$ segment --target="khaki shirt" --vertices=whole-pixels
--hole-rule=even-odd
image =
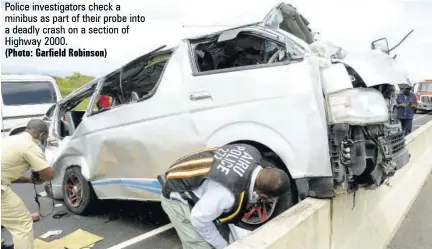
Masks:
[[[40,171],[48,167],[48,165],[44,154],[38,145],[39,141],[32,138],[32,136],[27,132],[22,132],[24,133],[3,138],[1,142],[1,179],[2,187],[18,179],[31,168],[35,171]]]

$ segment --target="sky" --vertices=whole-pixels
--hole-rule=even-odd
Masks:
[[[2,50],[1,68],[2,72],[19,73],[41,73],[64,76],[77,72],[98,77],[111,72],[137,57],[163,44],[173,45],[185,38],[262,20],[265,15],[281,0],[250,1],[244,0],[166,0],[162,1],[138,0],[112,0],[111,4],[121,4],[121,12],[92,12],[101,15],[145,15],[146,22],[130,24],[130,33],[125,35],[66,35],[68,46],[73,48],[100,49],[107,48],[108,58],[5,58],[4,49],[5,35],[2,31]],[[322,37],[352,53],[359,53],[370,49],[370,41],[387,36],[390,48],[395,45],[413,28],[414,32],[393,52],[397,54],[397,60],[409,73],[413,80],[432,79],[432,16],[432,0],[291,0],[290,2],[309,20],[311,28],[320,32]],[[103,24],[85,23],[64,23],[65,27],[104,26]],[[80,0],[70,1],[62,0],[61,3],[109,3],[104,0]],[[2,28],[16,26],[12,23],[4,23],[4,15],[13,13],[4,11],[5,1],[2,0]],[[59,15],[59,13],[33,12],[27,15]],[[110,23],[110,27],[125,27],[125,23]],[[55,3],[60,1],[44,1],[38,0],[37,3]],[[20,3],[32,3],[32,1],[20,1]],[[38,22],[38,28],[44,25]],[[22,38],[34,38],[33,35]],[[18,14],[22,12],[12,12]]]

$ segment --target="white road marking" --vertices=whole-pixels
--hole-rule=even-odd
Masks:
[[[429,113],[429,112],[422,115],[419,117],[413,119],[414,121],[422,118],[428,115]]]
[[[117,245],[115,245],[107,249],[121,249],[139,242],[144,240],[148,238],[158,234],[166,231],[172,228],[173,228],[172,222],[163,226],[148,232],[131,239],[123,242]]]

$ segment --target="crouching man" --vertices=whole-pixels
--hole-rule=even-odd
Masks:
[[[254,192],[272,197],[277,197],[289,190],[290,183],[288,175],[282,170],[275,168],[264,168],[260,165],[262,158],[260,152],[252,146],[244,144],[233,144],[214,149],[200,151],[177,160],[164,175],[158,177],[162,187],[161,206],[171,221],[182,243],[183,249],[196,249],[213,248],[220,249],[225,247],[229,244],[217,230],[215,223],[234,223],[240,221],[245,211],[245,206]]]
[[[37,173],[42,181],[49,181],[53,179],[53,172],[47,163],[44,155],[39,145],[45,144],[48,136],[48,126],[41,120],[37,119],[33,119],[28,122],[26,129],[23,133],[3,138],[1,144],[1,223],[12,235],[15,249],[33,249],[33,221],[31,216],[24,203],[9,185],[12,183],[33,183],[32,179],[22,175],[30,169]]]

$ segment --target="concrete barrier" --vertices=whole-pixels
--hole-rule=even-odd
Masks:
[[[319,200],[308,198],[293,207],[254,231],[253,233],[227,247],[227,249],[242,248],[255,249],[274,248],[283,249],[281,248],[324,249],[330,249],[330,242],[331,224],[330,220],[331,214],[331,203],[327,200]]]
[[[356,192],[354,209],[353,205],[353,195],[341,195],[331,200],[320,200],[308,198],[301,202],[258,229],[246,237],[230,245],[227,249],[286,249],[373,249],[385,249],[426,181],[432,169],[432,120],[409,135],[406,140],[411,156],[410,163],[398,171],[389,181],[389,186],[384,185],[375,190],[360,190]]]

